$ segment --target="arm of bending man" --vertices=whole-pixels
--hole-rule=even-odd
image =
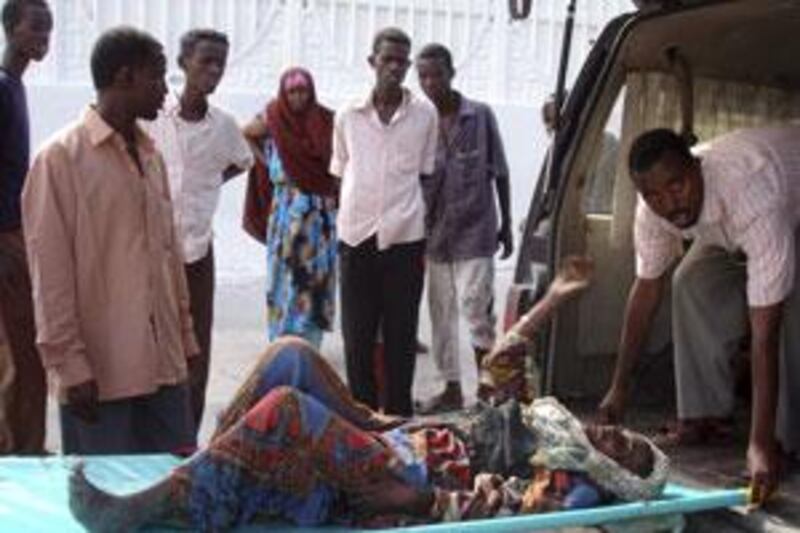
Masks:
[[[666,273],[655,279],[636,278],[630,290],[626,307],[617,359],[610,387],[599,407],[599,417],[603,423],[621,423],[627,401],[627,397],[631,383],[631,376],[635,368],[650,331],[651,325],[661,300],[666,279]]]
[[[748,469],[751,479],[752,501],[757,504],[763,503],[777,487],[778,479],[778,450],[775,437],[778,379],[778,355],[782,314],[782,304],[776,304],[764,307],[751,307],[749,312],[752,338],[751,359],[752,375],[752,390],[751,425],[747,458]]]
[[[786,209],[776,206],[756,218],[743,235],[741,246],[748,258],[747,264],[749,315],[751,334],[752,399],[751,422],[747,460],[753,493],[751,498],[755,504],[762,504],[778,486],[778,448],[776,440],[776,415],[778,399],[779,375],[778,365],[784,302],[792,291],[796,267],[795,230]]]
[[[625,409],[631,377],[649,334],[652,322],[664,292],[664,286],[669,280],[669,268],[678,256],[680,238],[664,229],[656,220],[656,216],[640,201],[636,214],[634,230],[634,242],[636,253],[636,278],[630,290],[626,307],[617,359],[611,385],[599,407],[600,422],[617,423],[621,421]]]

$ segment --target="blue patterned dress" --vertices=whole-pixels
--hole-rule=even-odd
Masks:
[[[333,199],[302,192],[286,174],[274,143],[268,140],[266,148],[269,175],[273,188],[273,197],[267,233],[267,303],[269,340],[273,340],[282,335],[291,334],[301,336],[319,348],[323,332],[332,329],[334,310],[336,246],[335,221],[335,203]]]
[[[433,483],[450,488],[469,488],[469,461],[463,443],[442,447],[442,433],[451,433],[443,428],[421,429],[389,428],[389,419],[354,401],[336,373],[316,351],[295,341],[283,340],[270,346],[227,408],[220,415],[216,432],[207,448],[197,453],[174,471],[185,489],[188,517],[194,531],[222,531],[254,522],[282,519],[301,526],[314,526],[331,522],[346,524],[394,525],[398,517],[368,517],[348,502],[344,490],[360,480],[371,479],[391,473],[411,486],[421,489]]]

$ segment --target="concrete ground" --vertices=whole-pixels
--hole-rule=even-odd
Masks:
[[[201,438],[209,436],[214,424],[214,417],[224,406],[250,369],[266,342],[266,327],[263,279],[244,284],[221,284],[217,290],[211,376],[207,398],[208,406],[201,430]],[[424,399],[438,392],[442,385],[430,354],[420,354],[417,358],[414,388],[414,399]],[[466,331],[463,325],[460,339],[462,358],[463,386],[469,402],[474,401],[477,378]],[[345,373],[343,343],[337,320],[336,330],[324,337],[322,348],[323,353],[342,377]],[[506,262],[498,269],[496,285],[497,304],[496,313],[502,314],[506,291],[511,281],[512,273],[511,262]],[[423,293],[423,302],[420,316],[419,339],[430,346],[431,332],[426,301],[427,295]]]

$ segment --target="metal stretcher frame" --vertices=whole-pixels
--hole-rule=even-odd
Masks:
[[[662,498],[657,500],[604,506],[591,509],[518,516],[410,527],[403,531],[432,533],[449,532],[513,532],[606,524],[744,505],[747,501],[747,489],[719,490],[696,490],[669,484]],[[20,532],[81,532],[82,528],[71,516],[67,501],[67,478],[70,466],[77,459],[69,457],[56,456],[45,458],[0,458],[0,529],[3,533]],[[92,457],[85,460],[87,474],[91,480],[104,489],[120,494],[136,491],[158,479],[180,462],[170,455],[143,455],[139,456],[112,456]],[[239,531],[279,531],[286,530],[325,533],[345,530],[339,527],[293,528],[284,524],[265,524],[241,529]]]

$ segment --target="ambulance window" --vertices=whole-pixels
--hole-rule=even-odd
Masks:
[[[620,136],[622,121],[622,111],[625,94],[624,88],[620,93],[612,111],[599,138],[597,139],[588,172],[584,181],[581,200],[583,212],[587,214],[605,214],[610,215],[612,212],[615,181],[621,174],[618,167],[621,163]]]

